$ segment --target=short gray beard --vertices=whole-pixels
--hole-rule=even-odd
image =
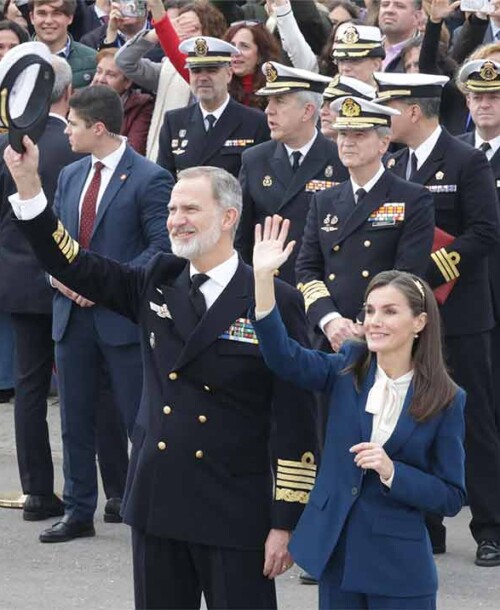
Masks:
[[[202,235],[198,235],[190,239],[189,243],[177,242],[176,243],[175,238],[171,238],[171,247],[173,254],[179,257],[184,258],[190,261],[196,260],[211,250],[219,242],[222,232],[218,222],[208,231]]]

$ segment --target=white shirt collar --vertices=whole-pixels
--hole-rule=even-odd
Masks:
[[[115,171],[125,151],[126,145],[126,139],[121,136],[121,143],[119,147],[114,151],[105,157],[101,159],[99,159],[93,155],[91,156],[92,168],[95,164],[98,160],[104,165],[106,169],[110,169],[113,173]]]
[[[301,162],[302,162],[313,145],[318,135],[318,131],[316,128],[313,137],[304,145],[298,149],[294,149],[290,147],[286,144],[284,144],[287,154],[291,162],[293,162],[292,153],[298,151],[302,153]]]
[[[235,250],[231,257],[222,263],[210,270],[206,274],[210,279],[224,289],[228,285],[235,273],[239,263],[239,259]],[[191,262],[190,264],[190,276],[191,278],[196,274],[200,273]]]
[[[385,169],[383,165],[381,164],[378,170],[374,176],[364,185],[358,185],[351,176],[350,179],[354,195],[358,189],[363,188],[367,194],[371,189],[372,189],[384,173]]]
[[[49,116],[60,120],[66,125],[68,125],[67,119],[63,116],[59,114],[53,112],[49,112]]]
[[[210,111],[205,110],[201,104],[202,103],[199,104],[202,115],[204,120],[205,120],[208,114],[213,115],[215,118],[217,122],[226,108],[230,100],[230,96],[228,94],[227,97],[223,104],[220,106],[215,110],[210,112]]]
[[[500,134],[492,139],[487,141],[491,145],[491,150],[486,153],[486,156],[490,159],[492,158],[500,147]],[[475,131],[475,145],[474,143],[475,148],[479,148],[485,141],[478,133],[477,128]]]
[[[427,139],[415,149],[409,148],[409,153],[415,153],[417,160],[417,169],[419,169],[425,162],[431,153],[435,146],[442,132],[442,128],[439,124],[437,127]]]
[[[93,7],[97,17],[100,19],[109,15],[107,13],[95,4],[94,3],[94,7]]]

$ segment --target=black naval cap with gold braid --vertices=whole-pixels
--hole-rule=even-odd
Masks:
[[[383,44],[383,37],[379,28],[374,26],[357,25],[352,23],[343,23],[338,26],[336,31],[332,49],[331,56],[334,60],[347,60],[362,59],[372,57],[385,58],[385,52]]]
[[[332,125],[333,129],[341,130],[348,129],[357,130],[372,129],[378,127],[391,127],[391,116],[395,116],[401,114],[398,110],[378,104],[369,100],[354,96],[340,98],[334,101],[330,107],[337,115],[335,121]]]
[[[376,89],[373,87],[357,79],[351,77],[336,75],[323,92],[323,96],[324,100],[332,101],[340,97],[351,96],[360,97],[366,99],[374,99],[376,95]]]
[[[377,84],[378,92],[377,102],[385,102],[393,99],[410,98],[441,98],[443,87],[449,80],[447,76],[419,73],[395,73],[375,72],[373,75]]]
[[[500,91],[500,63],[490,60],[483,59],[470,61],[464,64],[460,70],[457,77],[457,81],[460,87],[467,92],[474,92],[483,93]]]
[[[179,51],[187,55],[186,60],[186,67],[190,68],[215,67],[231,63],[231,57],[239,54],[239,50],[231,44],[223,40],[217,38],[206,36],[198,36],[184,40],[179,46]]]
[[[272,61],[268,61],[262,65],[262,71],[266,78],[266,85],[257,91],[256,95],[264,96],[279,95],[301,91],[308,91],[323,94],[325,87],[330,83],[331,78],[309,71],[291,67]]]

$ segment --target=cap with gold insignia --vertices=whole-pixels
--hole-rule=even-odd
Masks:
[[[43,133],[48,116],[54,80],[54,73],[51,63],[51,53],[44,43],[37,42],[26,42],[15,47],[6,53],[0,63],[0,125],[8,129],[9,143],[15,151],[21,153],[24,149],[22,142],[23,136],[28,135],[32,141],[36,142]]]
[[[375,72],[373,75],[377,83],[378,89],[378,93],[377,102],[385,102],[390,100],[408,97],[413,98],[440,98],[442,94],[442,90],[444,86],[449,80],[447,76],[418,73],[395,73]]]
[[[215,67],[231,63],[231,58],[235,55],[239,55],[239,50],[231,44],[223,40],[217,38],[206,36],[199,36],[184,40],[179,46],[179,51],[187,55],[186,60],[186,68],[209,67]]]
[[[500,63],[490,60],[483,59],[470,61],[464,64],[458,73],[457,82],[466,92],[477,92],[481,93],[499,91],[500,89]]]
[[[359,97],[344,97],[336,99],[331,105],[331,109],[338,114],[332,126],[334,129],[341,130],[348,129],[359,130],[370,129],[378,127],[390,127],[391,123],[391,116],[400,115],[399,111]]]
[[[303,90],[312,92],[323,93],[326,86],[331,81],[330,77],[323,76],[317,73],[301,69],[291,67],[272,61],[268,61],[263,64],[262,71],[266,78],[266,85],[262,88],[256,91],[256,95],[264,96],[279,95]]]
[[[324,100],[332,101],[340,97],[351,96],[360,97],[366,99],[374,99],[376,96],[376,89],[373,87],[357,79],[350,77],[337,75],[329,84],[323,93]]]
[[[385,58],[385,52],[383,44],[383,37],[379,28],[374,26],[359,25],[347,22],[339,25],[336,31],[332,49],[331,56],[334,60],[340,60],[361,59],[371,57]]]

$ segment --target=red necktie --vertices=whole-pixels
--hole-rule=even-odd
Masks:
[[[101,172],[104,166],[101,162],[97,161],[94,166],[94,173],[83,199],[81,210],[79,236],[79,242],[82,247],[88,249],[90,242],[96,216],[97,199],[101,183]]]

